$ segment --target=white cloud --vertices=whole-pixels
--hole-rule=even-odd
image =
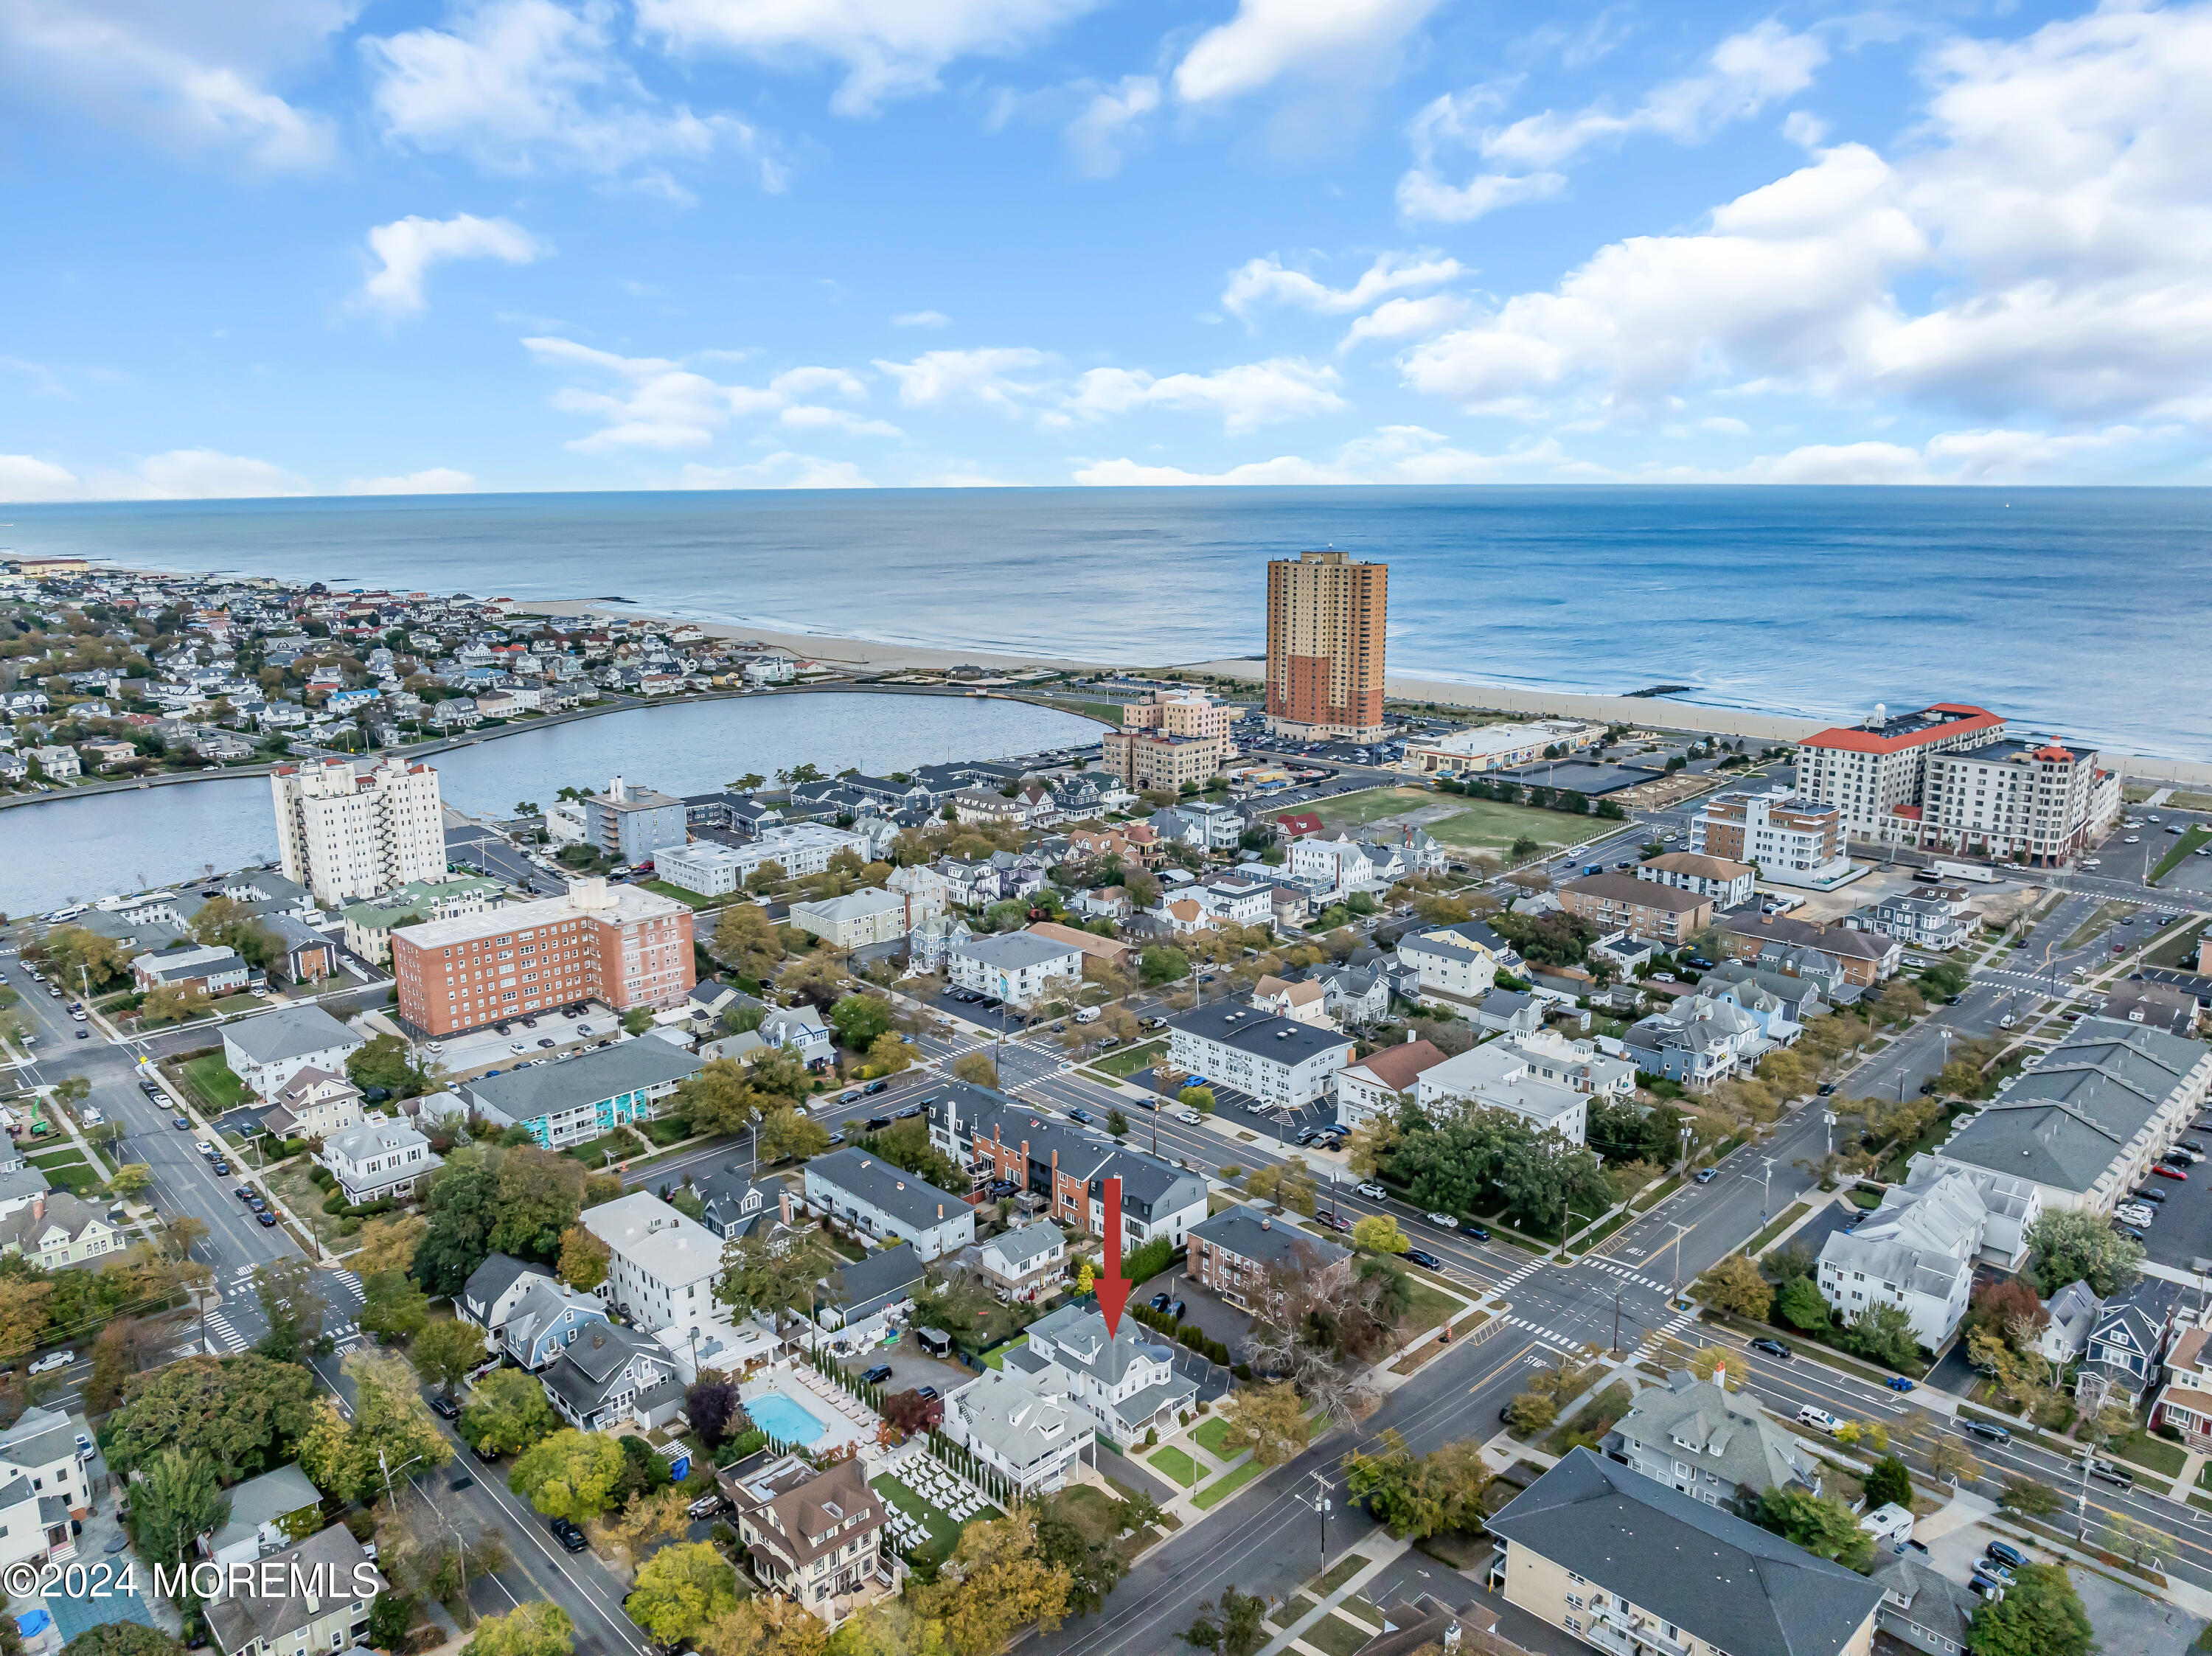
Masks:
[[[784,409],[779,416],[780,424],[797,429],[836,429],[852,435],[874,435],[897,438],[904,435],[899,428],[882,420],[867,418],[848,410],[813,404],[798,404]]]
[[[28,502],[82,499],[82,486],[77,476],[62,466],[27,455],[0,454],[0,501]]]
[[[1565,164],[1592,143],[1650,132],[1687,145],[1705,142],[1722,125],[1752,115],[1804,89],[1829,57],[1825,45],[1814,35],[1794,33],[1771,18],[1719,43],[1705,71],[1656,87],[1628,115],[1615,115],[1595,105],[1569,116],[1549,111],[1483,134],[1478,147],[1486,160],[1526,168],[1549,169]]]
[[[1881,440],[1805,445],[1778,455],[1761,456],[1734,469],[1648,468],[1636,475],[1645,480],[1726,483],[1993,486],[2011,483],[2063,483],[2100,481],[2155,453],[2182,436],[2176,428],[2148,429],[2119,424],[2097,430],[2057,434],[2009,428],[1967,429],[1938,434],[1919,446]]]
[[[1473,406],[1590,397],[1600,409],[1643,409],[1700,383],[1739,383],[1834,397],[1897,397],[2001,422],[2212,422],[2202,388],[2212,373],[2212,203],[2203,190],[2202,161],[2212,138],[2212,6],[2158,10],[2111,7],[2006,42],[1954,40],[1931,56],[1927,116],[1894,163],[1857,143],[1821,150],[1808,166],[1715,210],[1707,226],[1679,234],[1632,238],[1601,249],[1549,290],[1511,296],[1468,326],[1414,348],[1402,361],[1410,384]]]
[[[172,450],[142,461],[135,472],[95,474],[86,493],[86,498],[152,500],[250,498],[302,495],[311,492],[307,481],[270,463],[203,448]]]
[[[1687,145],[1704,142],[1723,124],[1749,117],[1804,88],[1827,58],[1827,47],[1816,36],[1791,33],[1771,18],[1719,43],[1704,71],[1657,86],[1626,116],[1594,105],[1571,115],[1548,111],[1501,127],[1480,125],[1480,118],[1495,112],[1512,89],[1510,82],[1493,82],[1437,99],[1424,108],[1408,130],[1417,160],[1396,187],[1400,213],[1407,221],[1468,222],[1503,207],[1555,197],[1565,187],[1562,168],[1592,143],[1650,133]],[[1448,183],[1437,166],[1437,151],[1443,147],[1472,147],[1492,167],[1460,186]]]
[[[891,319],[893,325],[900,327],[916,327],[939,328],[950,325],[951,318],[942,312],[932,309],[896,314]]]
[[[1093,9],[1098,0],[636,0],[640,27],[681,49],[716,48],[734,51],[780,68],[824,60],[844,66],[847,76],[831,100],[832,110],[845,115],[870,115],[886,100],[937,89],[939,72],[956,58],[971,55],[1008,56],[1022,51],[1063,23]]]
[[[1389,294],[1437,286],[1467,273],[1457,260],[1435,252],[1405,254],[1385,252],[1349,288],[1332,288],[1306,273],[1285,268],[1279,255],[1254,258],[1231,274],[1221,300],[1225,308],[1243,319],[1260,303],[1280,303],[1324,314],[1343,314],[1366,308]]]
[[[1399,298],[1386,302],[1366,316],[1356,318],[1338,347],[1340,353],[1364,341],[1394,342],[1431,336],[1462,319],[1473,308],[1469,301],[1452,294],[1434,294],[1418,299]]]
[[[1400,215],[1408,223],[1425,222],[1466,223],[1503,208],[1548,198],[1564,191],[1566,181],[1563,173],[1544,173],[1521,175],[1480,173],[1462,185],[1452,185],[1430,168],[1417,166],[1401,176],[1395,191]]]
[[[1246,433],[1267,423],[1341,409],[1347,405],[1336,389],[1341,380],[1334,369],[1291,358],[1278,358],[1202,374],[1184,373],[1157,379],[1144,371],[1107,367],[1091,369],[1079,377],[1067,405],[1073,413],[1091,417],[1124,413],[1139,408],[1157,407],[1220,414],[1227,434]]]
[[[1144,118],[1159,107],[1162,94],[1157,78],[1148,76],[1128,76],[1115,85],[1093,91],[1081,111],[1066,127],[1063,137],[1078,170],[1088,178],[1107,178],[1119,171],[1127,150],[1137,140]]]
[[[855,398],[866,397],[866,386],[857,376],[843,369],[807,366],[784,372],[763,386],[725,385],[673,359],[624,357],[561,337],[533,337],[521,342],[541,363],[580,370],[593,383],[563,386],[551,399],[556,410],[598,418],[601,428],[566,445],[578,452],[601,452],[635,447],[665,451],[707,447],[733,418],[772,414],[785,417],[805,404],[805,399],[825,392]],[[799,426],[846,423],[836,410],[818,407],[790,422]],[[869,430],[864,424],[845,424],[848,430]],[[882,426],[876,429],[896,435],[896,428]]]
[[[222,5],[149,5],[132,0],[0,0],[0,76],[22,100],[70,107],[172,149],[235,156],[269,171],[307,171],[327,163],[334,149],[331,124],[320,114],[297,107],[268,88],[268,82],[311,64],[358,9],[358,0],[239,0]]]
[[[474,492],[477,480],[468,472],[445,467],[434,467],[409,474],[353,479],[345,484],[345,494],[361,495],[401,495],[458,494]]]
[[[1074,482],[1095,486],[1261,486],[1390,483],[1441,484],[1548,478],[1588,479],[1606,476],[1601,468],[1571,458],[1550,438],[1518,444],[1498,454],[1485,454],[1456,447],[1440,434],[1416,426],[1389,426],[1343,445],[1330,459],[1319,461],[1285,455],[1206,474],[1121,458],[1084,463],[1072,474]]]
[[[1052,383],[1049,375],[1039,375],[1054,361],[1048,354],[1028,348],[987,348],[971,350],[930,351],[905,364],[877,358],[872,365],[895,382],[902,403],[921,406],[972,400],[1009,411],[1048,394]]]
[[[551,244],[506,219],[483,219],[465,213],[444,221],[413,215],[371,229],[368,239],[369,249],[381,266],[367,277],[361,296],[365,303],[394,315],[419,312],[424,306],[423,283],[432,264],[457,259],[495,258],[511,265],[528,264],[554,252]]]
[[[586,0],[575,9],[550,0],[489,0],[466,10],[447,28],[422,28],[361,41],[375,78],[372,96],[386,138],[425,151],[459,154],[493,171],[526,173],[544,164],[611,175],[649,160],[699,159],[720,148],[750,151],[757,136],[747,124],[726,114],[696,115],[686,106],[665,105],[647,90],[623,60],[612,38],[619,14],[609,0]],[[641,189],[687,203],[690,194],[663,171],[653,170],[635,180]],[[782,177],[775,162],[763,162],[762,182],[775,189]]]
[[[1256,91],[1288,75],[1335,81],[1370,75],[1395,59],[1406,39],[1438,5],[1440,0],[1334,0],[1318,5],[1312,0],[1240,0],[1237,15],[1200,37],[1177,66],[1173,80],[1177,98],[1188,105],[1229,99]]]
[[[730,467],[710,467],[690,462],[682,469],[679,486],[685,489],[811,488],[851,488],[876,487],[852,462],[834,461],[789,452],[777,452],[756,463]]]

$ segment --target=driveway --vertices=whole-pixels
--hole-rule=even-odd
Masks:
[[[940,1394],[948,1393],[975,1378],[977,1372],[957,1362],[940,1361],[921,1353],[910,1332],[895,1348],[868,1352],[865,1361],[848,1361],[845,1366],[855,1374],[875,1363],[889,1363],[893,1370],[890,1379],[883,1384],[886,1396],[926,1386],[934,1386]]]

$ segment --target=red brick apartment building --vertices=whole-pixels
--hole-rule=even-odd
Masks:
[[[401,1017],[433,1037],[475,1029],[500,1020],[595,998],[619,1011],[680,1005],[695,985],[692,911],[686,904],[633,887],[591,877],[573,883],[567,895],[395,930],[391,939]]]

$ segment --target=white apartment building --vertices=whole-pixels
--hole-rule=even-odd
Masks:
[[[270,777],[283,875],[312,890],[319,904],[333,910],[412,882],[442,881],[447,866],[438,775],[431,766],[387,757],[363,773],[342,758],[314,764],[279,766]]]
[[[1850,873],[1845,815],[1836,804],[1802,799],[1783,788],[1762,792],[1730,792],[1710,798],[1691,822],[1691,852],[1701,861],[1723,861],[1751,864],[1771,883],[1821,889],[1838,883]]]
[[[1797,766],[1797,787],[1809,801],[1837,806],[1847,838],[1867,841],[1917,843],[1919,827],[1917,809],[1922,805],[1930,756],[1981,745],[2002,736],[2006,720],[1987,710],[1965,704],[1937,704],[1917,712],[1890,717],[1885,707],[1876,706],[1872,719],[1857,726],[1826,730],[1803,740]]]
[[[370,1119],[326,1139],[315,1161],[336,1177],[349,1203],[359,1204],[412,1192],[442,1165],[442,1158],[429,1148],[428,1140],[411,1125]]]
[[[1637,878],[1668,885],[1711,898],[1716,912],[1739,906],[1753,899],[1758,870],[1745,862],[1689,852],[1664,853],[1640,864],[1635,871]]]
[[[1170,1020],[1169,1060],[1176,1068],[1210,1084],[1234,1088],[1271,1107],[1298,1107],[1332,1093],[1337,1072],[1352,1062],[1357,1043],[1338,1033],[1261,1011],[1246,1004],[1231,1001],[1198,1007]]]
[[[703,840],[654,852],[655,877],[705,895],[725,895],[739,889],[763,864],[775,863],[791,878],[823,873],[838,850],[851,849],[865,862],[871,858],[871,842],[864,836],[822,823],[803,822],[766,828],[758,837],[736,847]]]
[[[1533,1055],[1500,1040],[1473,1048],[1422,1071],[1415,1080],[1415,1096],[1425,1114],[1439,1122],[1474,1108],[1499,1108],[1520,1117],[1539,1130],[1554,1131],[1568,1143],[1579,1145],[1585,1142],[1589,1093],[1577,1090],[1563,1072],[1547,1079]]]
[[[975,1241],[975,1210],[960,1195],[943,1190],[866,1151],[848,1147],[807,1162],[804,1175],[804,1197],[808,1206],[884,1240],[898,1240],[912,1244],[918,1257],[927,1262]]]
[[[1918,1156],[1909,1180],[1887,1192],[1883,1203],[1850,1233],[1832,1232],[1822,1247],[1816,1281],[1825,1300],[1846,1322],[1876,1304],[1893,1304],[1905,1311],[1919,1344],[1938,1350],[1968,1309],[1976,1259],[1986,1257],[2007,1269],[2015,1268],[2027,1253],[2026,1234],[2044,1210],[2033,1182],[1986,1172],[1943,1168]]]
[[[1502,964],[1499,951],[1476,932],[1490,930],[1480,921],[1470,921],[1456,925],[1407,933],[1400,941],[1396,957],[1401,966],[1414,973],[1419,994],[1438,994],[1467,1000],[1478,999],[1492,987]]]
[[[699,1320],[716,1310],[712,1287],[721,1265],[722,1239],[647,1191],[639,1191],[584,1210],[580,1222],[610,1248],[609,1275],[596,1292],[643,1329],[656,1330]]]
[[[952,986],[975,991],[1022,1007],[1049,994],[1080,983],[1084,952],[1076,947],[1027,931],[964,938],[950,945],[945,954],[945,971]]]
[[[1314,888],[1323,898],[1346,895],[1367,886],[1375,878],[1372,861],[1366,846],[1344,834],[1334,838],[1311,836],[1294,840],[1290,847],[1289,870],[1293,879]]]
[[[1401,768],[1425,776],[1457,775],[1513,767],[1542,759],[1554,749],[1563,755],[1580,752],[1604,736],[1606,726],[1571,719],[1485,725],[1432,740],[1408,743]]]
[[[2098,787],[2099,754],[2043,736],[2008,737],[1956,751],[1929,755],[1917,842],[1923,847],[1996,858],[2021,858],[2047,866],[2072,858],[2109,822],[2096,813],[2109,792]]]

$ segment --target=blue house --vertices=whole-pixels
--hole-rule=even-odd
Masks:
[[[501,1332],[505,1353],[519,1365],[535,1373],[550,1365],[586,1325],[607,1323],[604,1303],[595,1296],[578,1294],[550,1277],[536,1280],[514,1309]]]

